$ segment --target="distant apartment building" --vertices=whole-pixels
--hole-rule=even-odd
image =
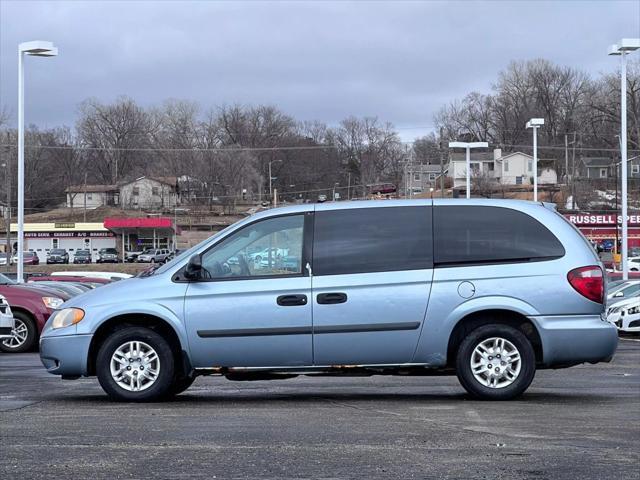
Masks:
[[[408,165],[405,169],[405,176],[403,185],[406,191],[415,194],[426,192],[431,188],[436,186],[437,182],[441,175],[441,165],[437,164],[421,164],[417,165]],[[445,168],[445,174],[446,172],[446,165]]]

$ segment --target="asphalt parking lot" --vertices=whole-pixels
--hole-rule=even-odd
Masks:
[[[640,340],[624,339],[613,362],[538,373],[531,388],[520,400],[508,402],[470,401],[454,377],[429,377],[299,378],[279,381],[239,383],[216,377],[199,378],[192,388],[172,402],[142,405],[110,403],[94,378],[65,382],[45,372],[36,354],[0,355],[0,479],[59,478],[304,478],[474,478],[479,479],[638,478],[640,433]]]

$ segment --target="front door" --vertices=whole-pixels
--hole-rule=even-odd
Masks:
[[[308,256],[305,247],[311,240],[305,237],[311,214],[302,213],[269,218],[250,223],[218,243],[202,254],[203,278],[189,283],[185,299],[185,316],[189,339],[192,361],[195,367],[253,367],[310,365],[312,361],[311,279],[306,265]],[[257,258],[256,252],[268,252]]]
[[[425,201],[424,206],[409,206],[397,204],[376,208],[354,208],[337,210],[331,205],[317,206],[315,214],[312,269],[313,273],[314,365],[332,365],[395,364],[411,362],[415,351],[425,317],[433,273],[432,266],[431,206]]]

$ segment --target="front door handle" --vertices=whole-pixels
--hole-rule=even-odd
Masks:
[[[317,304],[336,304],[345,303],[347,300],[347,294],[339,292],[330,292],[332,293],[317,294]]]
[[[307,305],[307,296],[301,294],[299,295],[284,295],[277,297],[277,304],[281,306],[292,306]]]

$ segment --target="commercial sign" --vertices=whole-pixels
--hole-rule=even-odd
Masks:
[[[609,226],[622,225],[622,216],[614,214],[590,214],[564,214],[565,218],[570,222],[577,226]],[[640,226],[640,214],[627,215],[627,217],[629,226]]]
[[[58,238],[97,238],[114,237],[114,234],[111,232],[79,232],[25,232],[24,235],[25,238],[49,238],[53,237]]]
[[[75,228],[75,223],[55,223],[54,226],[54,228],[59,229],[71,229]]]

